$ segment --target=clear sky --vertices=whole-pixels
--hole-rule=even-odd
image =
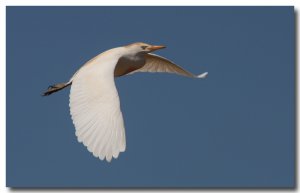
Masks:
[[[295,172],[295,48],[294,11],[293,7],[7,7],[7,186],[16,187],[293,187]],[[108,163],[95,158],[76,138],[69,112],[69,88],[48,97],[42,97],[41,93],[51,84],[67,81],[78,68],[91,58],[105,50],[139,41],[166,45],[167,49],[156,52],[196,74],[209,71],[208,78],[204,80],[192,79],[169,74],[152,74],[142,73],[116,79],[126,128],[127,146],[125,153],[121,153],[118,159]]]

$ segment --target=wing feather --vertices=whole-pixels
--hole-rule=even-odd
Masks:
[[[77,72],[76,76],[73,79],[70,94],[70,112],[76,131],[75,133],[79,142],[82,142],[92,154],[102,160],[105,159],[109,162],[114,158],[118,157],[120,152],[125,151],[126,142],[125,141],[125,131],[122,113],[121,114],[119,97],[115,86],[113,77],[109,80],[101,78],[92,64]]]
[[[145,57],[146,61],[144,66],[138,69],[133,71],[130,73],[128,74],[132,74],[138,72],[160,72],[173,73],[193,78],[204,78],[206,77],[208,73],[206,72],[199,75],[195,75],[189,72],[181,67],[177,65],[173,62],[163,57],[150,53],[149,53],[145,55]]]

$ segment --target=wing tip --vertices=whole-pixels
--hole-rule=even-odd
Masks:
[[[197,78],[206,78],[208,74],[208,72],[204,72],[206,73],[203,73],[197,76]]]
[[[105,161],[104,160],[108,163],[111,163],[113,159],[117,159],[119,157],[120,153],[125,151],[125,149],[123,150],[124,149],[119,149],[119,150],[115,152],[110,155],[101,153],[100,154],[95,152],[96,151],[94,151],[86,144],[82,141],[79,143],[82,143],[92,155],[96,158],[100,159],[101,161]]]
[[[126,145],[124,144],[119,147],[117,151],[113,152],[111,152],[111,154],[104,153],[100,152],[102,153],[95,152],[90,145],[86,143],[84,139],[83,140],[77,132],[75,132],[75,134],[77,137],[78,142],[83,144],[92,155],[96,158],[100,159],[102,161],[106,161],[107,163],[111,163],[113,159],[117,159],[119,157],[120,153],[125,152],[126,148]]]

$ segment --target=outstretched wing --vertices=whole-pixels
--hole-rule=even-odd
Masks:
[[[76,136],[78,137],[78,141],[83,143],[87,148],[95,157],[99,157],[101,160],[106,159],[109,163],[111,161],[112,157],[117,158],[120,152],[125,151],[126,146],[125,131],[122,114],[120,108],[120,103],[118,93],[115,86],[113,75],[112,73],[110,78],[98,73],[102,70],[97,69],[100,65],[86,65],[77,72],[76,76],[73,77],[70,95],[70,111],[72,119],[76,129]]]
[[[149,54],[151,53],[145,55],[145,57],[146,61],[144,66],[138,69],[133,71],[130,73],[128,74],[132,74],[138,72],[160,72],[173,73],[193,78],[204,78],[206,77],[208,73],[206,72],[199,75],[195,75],[185,70],[181,67],[177,65],[171,61],[163,57],[153,54]]]

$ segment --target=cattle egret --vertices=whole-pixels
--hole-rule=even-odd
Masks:
[[[117,158],[120,152],[124,152],[126,148],[125,130],[123,118],[120,108],[120,103],[118,93],[115,85],[114,78],[139,72],[160,72],[173,73],[193,78],[205,78],[208,73],[206,72],[199,75],[195,75],[189,72],[167,59],[151,53],[152,52],[166,47],[164,46],[156,46],[143,43],[134,43],[129,45],[115,48],[106,51],[98,55],[87,62],[77,71],[67,83],[61,83],[50,86],[43,95],[46,96],[63,89],[71,85],[70,94],[70,112],[76,132],[75,133],[79,142],[82,142],[92,154],[102,160],[106,159],[109,163],[113,158]]]

